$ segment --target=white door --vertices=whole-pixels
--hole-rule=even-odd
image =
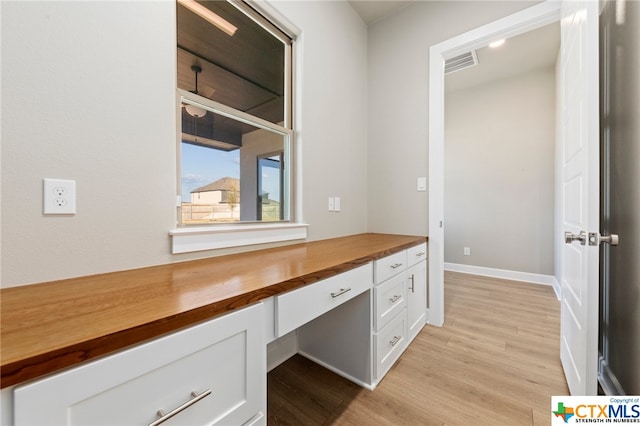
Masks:
[[[598,298],[599,251],[597,246],[589,245],[588,233],[599,231],[599,141],[598,0],[579,0],[575,1],[563,1],[561,27],[561,75],[562,182],[562,228],[568,241],[563,246],[561,272],[561,360],[571,395],[595,395],[597,388]]]

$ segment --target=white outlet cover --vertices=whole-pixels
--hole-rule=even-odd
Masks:
[[[46,215],[71,215],[76,214],[76,182],[73,180],[51,179],[45,178],[43,188],[43,213]]]

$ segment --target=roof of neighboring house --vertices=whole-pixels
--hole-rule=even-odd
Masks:
[[[195,193],[215,191],[227,191],[235,189],[236,191],[239,190],[239,186],[240,180],[237,178],[225,177],[216,181],[195,189],[190,192]]]

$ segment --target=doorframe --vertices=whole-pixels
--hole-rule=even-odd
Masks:
[[[561,20],[561,1],[548,0],[544,2],[452,38],[430,47],[429,56],[429,201],[429,297],[430,301],[428,323],[441,327],[444,323],[444,169],[445,93],[444,64],[445,60],[473,49],[477,49],[485,46],[495,39],[512,37]]]

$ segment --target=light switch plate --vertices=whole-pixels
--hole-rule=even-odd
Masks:
[[[341,210],[341,202],[340,197],[335,197],[334,200],[334,211],[336,212],[340,212]]]
[[[425,177],[418,177],[417,180],[417,191],[426,191],[427,189],[427,178]]]

